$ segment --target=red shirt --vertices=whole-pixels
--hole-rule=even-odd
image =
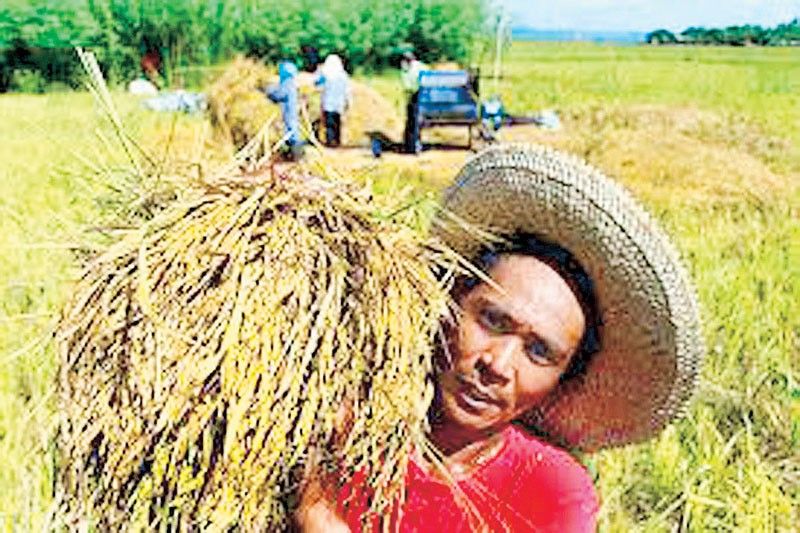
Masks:
[[[431,475],[414,462],[410,462],[406,485],[406,500],[400,512],[391,518],[390,531],[409,532],[469,532],[477,530],[522,532],[595,532],[598,499],[588,472],[568,453],[536,438],[511,425],[504,433],[504,443],[497,455],[463,478],[456,478],[457,484],[469,502],[480,515],[485,525],[470,516],[462,500],[454,496],[453,489],[445,482]],[[340,497],[339,510],[353,532],[362,531],[360,517],[366,507],[365,501],[358,502],[351,500],[347,508]]]

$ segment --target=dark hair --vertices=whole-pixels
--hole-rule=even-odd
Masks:
[[[581,265],[569,251],[559,245],[543,240],[532,234],[525,233],[516,235],[499,247],[484,248],[474,261],[475,266],[487,275],[502,256],[515,254],[535,257],[556,271],[566,282],[575,296],[583,312],[585,323],[584,332],[569,365],[560,378],[561,383],[584,374],[592,357],[599,351],[601,342],[600,333],[602,322],[592,280]],[[463,277],[456,285],[456,292],[467,292],[482,282],[480,277]]]

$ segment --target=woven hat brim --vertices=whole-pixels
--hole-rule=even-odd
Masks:
[[[479,236],[485,231],[502,237],[527,232],[568,249],[592,278],[601,316],[601,349],[592,359],[584,377],[563,383],[551,398],[528,415],[526,422],[567,446],[589,451],[647,440],[682,413],[695,385],[704,351],[696,295],[675,249],[656,223],[624,189],[598,171],[574,157],[541,146],[495,145],[472,158],[460,172],[454,185],[444,193],[443,210],[460,223],[446,223],[447,214],[434,227],[434,232],[464,257],[474,257],[486,243]]]

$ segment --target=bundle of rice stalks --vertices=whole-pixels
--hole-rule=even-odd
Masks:
[[[351,105],[343,117],[342,132],[342,142],[346,145],[368,145],[370,141],[368,133],[372,131],[378,131],[391,138],[399,141],[402,137],[404,121],[404,115],[379,93],[372,88],[359,82],[351,81],[351,92],[352,100]]]
[[[235,60],[212,85],[208,91],[208,102],[212,126],[218,131],[223,138],[230,141],[238,150],[244,146],[260,132],[264,125],[279,116],[278,108],[267,100],[263,89],[278,79],[276,74],[261,63],[251,59],[240,57]],[[280,131],[280,124],[275,119],[276,137]]]
[[[334,466],[342,483],[362,474],[374,492],[370,510],[382,514],[399,499],[411,445],[423,448],[426,412],[433,393],[429,381],[431,345],[441,314],[447,311],[449,276],[434,276],[434,270],[452,265],[449,253],[391,218],[376,215],[377,204],[365,191],[315,178],[260,173],[205,190],[195,200],[169,207],[136,234],[131,234],[88,265],[58,328],[60,418],[57,483],[67,520],[89,521],[100,529],[209,529],[277,530],[289,525],[300,478],[315,460]]]
[[[230,141],[236,149],[240,149],[257,136],[265,125],[272,121],[269,136],[272,141],[281,138],[282,132],[279,108],[265,97],[263,89],[278,82],[277,73],[261,63],[247,58],[238,58],[230,65],[208,90],[208,102],[212,125],[222,138]],[[374,89],[362,83],[351,81],[351,105],[343,117],[342,142],[346,145],[359,145],[368,146],[370,140],[368,132],[379,131],[392,138],[400,139],[403,131],[404,117],[390,102]],[[301,100],[301,117],[306,125],[314,122],[321,124],[320,96],[315,86],[316,76],[303,72],[298,75],[297,85]],[[306,134],[310,134],[310,128],[306,126]]]

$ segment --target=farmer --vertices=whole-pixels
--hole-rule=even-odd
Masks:
[[[315,83],[322,88],[321,103],[323,119],[325,130],[325,146],[336,147],[341,144],[341,117],[349,105],[350,99],[349,77],[343,66],[339,55],[329,54],[320,70],[320,74]]]
[[[408,51],[401,56],[401,82],[407,98],[406,115],[406,119],[404,133],[404,148],[407,153],[419,153],[421,149],[418,115],[417,110],[418,106],[419,88],[419,73],[427,68],[422,62],[416,59],[415,55],[412,52]]]
[[[405,503],[383,522],[398,531],[498,531],[595,532],[599,501],[590,475],[568,451],[590,451],[642,441],[655,435],[681,411],[693,388],[703,350],[694,293],[669,242],[630,197],[596,171],[578,161],[544,148],[494,147],[471,159],[444,197],[445,215],[438,224],[440,236],[463,255],[475,257],[475,266],[485,274],[465,277],[456,282],[453,295],[461,311],[454,321],[445,321],[445,339],[436,362],[437,396],[430,411],[431,441],[442,455],[446,476],[416,453],[405,478]],[[323,487],[325,480],[309,483],[297,519],[304,531],[360,531],[370,487]],[[480,230],[462,223],[491,228],[503,241],[479,240]],[[379,518],[373,518],[370,528],[377,531]],[[448,217],[463,222],[448,225]]]
[[[284,126],[285,141],[292,158],[298,158],[301,154],[301,141],[299,129],[298,93],[296,82],[298,71],[294,63],[288,61],[284,61],[279,64],[279,84],[268,87],[266,91],[267,97],[272,101],[280,105]]]
[[[149,81],[157,88],[162,87],[163,83],[160,72],[162,64],[161,55],[155,47],[148,47],[146,51],[142,56],[140,60],[140,68]]]
[[[314,45],[305,44],[301,46],[302,66],[303,70],[310,73],[315,73],[318,69],[320,62],[320,57],[318,49]]]

